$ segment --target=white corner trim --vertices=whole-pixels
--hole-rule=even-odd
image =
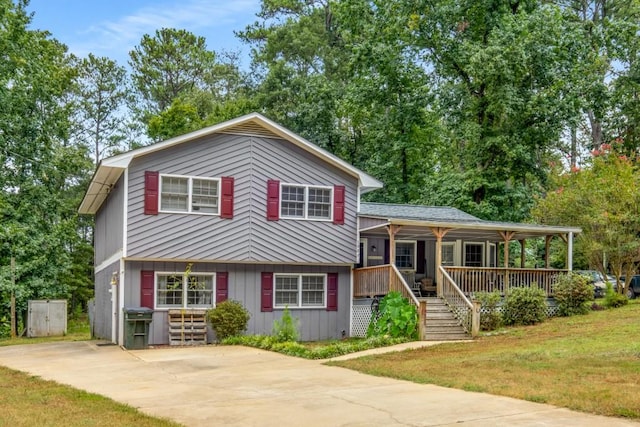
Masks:
[[[97,273],[112,265],[113,264],[123,258],[123,252],[120,250],[105,260],[99,265],[94,267],[94,273]]]
[[[126,258],[127,254],[127,247],[128,213],[128,197],[129,189],[128,182],[129,168],[126,168],[123,174],[123,214],[122,247],[122,258]]]

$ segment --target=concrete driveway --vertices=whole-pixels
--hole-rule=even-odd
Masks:
[[[370,376],[337,367],[324,366],[321,362],[304,360],[255,349],[240,347],[216,347],[172,348],[126,351],[114,346],[100,346],[93,342],[62,342],[31,345],[0,347],[0,364],[15,369],[106,396],[133,406],[148,414],[171,418],[187,426],[402,426],[640,426],[627,420],[588,415],[560,408],[513,399]]]

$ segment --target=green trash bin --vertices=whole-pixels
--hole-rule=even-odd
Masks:
[[[149,326],[152,320],[153,310],[145,307],[136,307],[134,308],[124,308],[125,332],[125,341],[124,345],[126,349],[143,349],[148,348],[149,334]]]

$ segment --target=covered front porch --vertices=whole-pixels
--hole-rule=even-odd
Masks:
[[[468,334],[476,336],[479,328],[479,306],[473,299],[475,293],[498,291],[505,297],[513,287],[539,286],[551,298],[558,278],[572,269],[573,236],[580,229],[569,227],[555,227],[527,224],[497,222],[481,220],[456,209],[415,206],[363,203],[360,216],[360,263],[354,270],[354,298],[368,298],[384,296],[391,291],[399,291],[417,306],[421,324],[426,321],[424,299],[431,296],[441,299],[455,315]],[[527,240],[544,239],[544,259],[533,268],[527,266]],[[559,269],[550,267],[552,239],[563,241],[565,266]],[[514,247],[520,250],[513,255]]]

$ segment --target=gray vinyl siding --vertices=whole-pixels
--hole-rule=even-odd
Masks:
[[[104,261],[122,249],[123,245],[123,206],[124,202],[123,177],[120,177],[110,192],[106,200],[96,214],[95,219],[94,237],[95,241],[95,266],[99,265]]]
[[[261,272],[286,273],[339,273],[338,282],[338,311],[328,311],[324,308],[318,309],[290,309],[292,316],[299,319],[301,339],[307,341],[340,338],[343,330],[348,336],[349,332],[350,288],[350,267],[322,266],[302,266],[247,264],[197,263],[192,266],[192,272],[228,272],[228,299],[239,301],[251,313],[247,334],[272,334],[273,320],[281,318],[283,309],[274,308],[273,312],[261,312]],[[136,307],[140,305],[140,271],[144,270],[160,272],[184,272],[186,263],[162,262],[126,262],[125,289],[125,307]],[[149,344],[168,344],[168,331],[167,310],[157,308],[154,312],[150,330]]]
[[[119,260],[118,260],[95,274],[95,294],[94,298],[95,304],[94,316],[92,330],[95,337],[100,339],[111,340],[112,336],[112,294],[115,298],[116,287],[110,284],[113,272],[119,270]]]
[[[127,255],[132,258],[195,260],[216,260],[232,262],[263,262],[352,264],[356,262],[357,231],[356,216],[357,179],[322,161],[285,140],[236,135],[213,135],[135,159],[129,167],[128,246]],[[172,174],[219,178],[223,176],[232,176],[235,180],[233,219],[223,219],[217,216],[190,214],[161,213],[154,215],[143,215],[145,171],[157,171],[163,174]],[[331,222],[291,220],[266,221],[266,191],[268,179],[276,179],[282,182],[326,186],[345,185],[345,225],[335,225]]]
[[[388,220],[378,218],[360,217],[360,229],[366,229],[371,227],[380,226],[380,225],[388,223]]]

